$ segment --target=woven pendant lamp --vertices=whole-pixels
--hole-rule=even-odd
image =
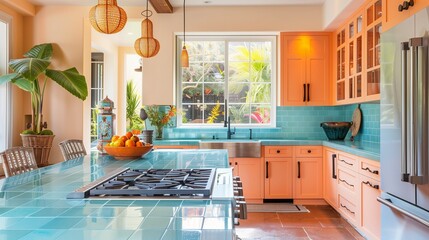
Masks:
[[[149,58],[154,56],[159,52],[160,48],[160,44],[158,40],[153,37],[153,26],[152,22],[148,19],[152,14],[152,13],[148,8],[148,2],[147,0],[146,6],[146,10],[142,12],[142,15],[146,18],[142,21],[141,26],[141,34],[142,34],[141,38],[140,38],[135,41],[134,48],[138,55],[145,58]]]
[[[98,4],[90,9],[89,16],[91,24],[95,30],[102,33],[111,34],[121,31],[124,27],[127,21],[127,14],[122,8],[118,6],[116,0],[98,0]]]
[[[183,8],[184,12],[183,13],[183,19],[184,29],[183,33],[184,37],[183,46],[181,54],[181,63],[182,67],[189,67],[189,56],[186,47],[186,43],[185,38],[186,40],[185,33],[186,32],[185,29],[186,18],[185,5],[185,1],[187,0],[184,0],[183,4]]]

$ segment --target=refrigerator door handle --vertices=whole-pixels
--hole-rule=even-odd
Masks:
[[[409,50],[409,42],[401,42],[401,68],[402,76],[401,74],[402,94],[401,104],[402,112],[401,141],[401,181],[405,182],[409,182],[408,159],[407,142],[408,136],[407,126],[408,128],[408,115],[407,98],[408,100],[407,93],[407,53]]]
[[[426,47],[428,45],[424,38],[420,37],[421,38],[414,38],[410,39],[411,51],[411,90],[410,94],[411,106],[411,125],[412,129],[410,139],[411,137],[411,168],[410,183],[417,184],[425,184],[428,182],[427,175],[427,155],[426,151],[427,145],[427,102],[427,73],[424,67],[419,70],[421,64],[419,60],[426,58],[425,51],[422,51],[423,56],[419,56],[419,48]]]
[[[428,221],[417,216],[405,210],[394,204],[393,204],[391,200],[387,198],[386,199],[379,197],[377,197],[377,201],[384,205],[388,207],[396,210],[407,216],[420,223],[426,226],[427,227],[429,227],[429,223]]]

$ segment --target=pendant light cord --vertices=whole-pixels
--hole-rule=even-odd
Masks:
[[[185,26],[186,20],[185,22],[186,18],[186,11],[185,4],[186,0],[184,0],[183,3],[183,9],[184,7],[183,11],[183,15],[184,29],[184,34],[183,32],[184,36],[184,40],[183,43],[184,41],[184,45],[185,47],[186,39],[186,33],[185,35],[186,29],[185,31],[186,27],[186,24]]]

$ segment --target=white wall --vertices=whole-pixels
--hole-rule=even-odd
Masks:
[[[328,30],[335,30],[339,24],[343,23],[350,15],[353,12],[367,0],[326,0],[323,6],[323,29]]]

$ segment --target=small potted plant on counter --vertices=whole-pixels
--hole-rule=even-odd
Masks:
[[[163,130],[164,126],[171,124],[170,122],[171,118],[175,116],[176,112],[176,110],[175,106],[171,105],[168,106],[168,111],[161,110],[159,105],[152,105],[151,106],[147,106],[144,108],[146,115],[147,113],[147,118],[151,123],[152,126],[155,127],[155,135],[157,140],[161,140],[163,136]]]
[[[32,118],[31,129],[24,130],[21,134],[24,146],[33,147],[35,154],[38,166],[44,166],[48,164],[48,159],[50,150],[54,136],[52,131],[47,129],[43,130],[42,117],[45,90],[48,79],[51,79],[72,94],[82,100],[85,100],[88,94],[86,81],[84,76],[79,73],[76,68],[72,68],[62,71],[58,70],[48,69],[50,64],[53,51],[53,43],[44,43],[33,47],[28,52],[24,54],[25,58],[17,59],[11,59],[8,65],[14,72],[0,77],[0,84],[5,84],[10,82],[17,86],[23,90],[30,93],[31,97],[31,102]]]

